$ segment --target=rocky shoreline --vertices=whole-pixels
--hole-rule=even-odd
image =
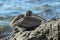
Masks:
[[[59,40],[60,37],[58,37],[59,36],[58,34],[60,34],[59,32],[60,30],[57,29],[60,29],[60,18],[54,18],[48,21],[41,20],[41,18],[39,19],[44,22],[42,23],[37,27],[34,30],[29,30],[29,31],[27,30],[26,31],[22,31],[25,30],[25,29],[15,25],[15,27],[14,28],[17,28],[15,29],[16,32],[13,31],[13,36],[11,36],[9,40]],[[34,16],[36,18],[36,16]],[[38,18],[38,17],[37,17]],[[28,22],[28,21],[27,21]],[[23,29],[23,30],[22,30]]]
[[[12,37],[10,37],[12,38],[8,40],[15,40],[13,39],[20,40],[58,40],[58,35],[60,30],[57,29],[60,27],[60,19],[56,19],[54,20],[53,20],[46,22],[42,24],[34,30],[30,31],[23,31],[25,32],[22,31],[15,34],[14,35],[16,36]]]

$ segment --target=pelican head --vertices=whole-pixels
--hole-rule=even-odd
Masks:
[[[32,15],[32,11],[27,11],[26,14],[26,16],[31,16]]]

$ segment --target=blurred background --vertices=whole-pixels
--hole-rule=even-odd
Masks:
[[[47,20],[51,19],[52,18],[59,18],[60,16],[59,17],[60,13],[60,0],[0,0],[0,32],[0,36],[3,36],[1,34],[3,34],[7,36],[11,34],[12,30],[11,26],[9,24],[12,19],[16,16],[17,16],[21,14],[25,14],[26,12],[26,11],[30,10],[37,15],[42,17]]]

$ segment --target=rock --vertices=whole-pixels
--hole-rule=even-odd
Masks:
[[[14,37],[11,37],[10,39],[7,40],[58,40],[60,38],[60,36],[57,35],[60,35],[59,31],[60,31],[59,28],[60,28],[60,19],[59,18],[56,18],[56,19],[51,19],[51,20],[45,22],[45,20],[43,20],[42,18],[36,16],[32,16],[33,20],[35,20],[34,18],[39,19],[42,21],[41,24],[39,24],[39,26],[34,29],[34,30],[27,30],[24,28],[25,26],[24,27],[16,26],[14,28],[17,28],[20,31],[16,33],[14,33]],[[30,22],[32,23],[31,21],[33,21],[31,20],[31,21],[26,21],[26,18],[25,21],[22,21],[22,22],[25,22],[27,26],[27,23],[26,22],[28,22],[28,24],[30,24]],[[33,25],[35,21],[33,22]],[[29,17],[28,18],[30,20]],[[33,18],[33,17],[35,17]],[[38,23],[40,23],[38,22]],[[32,24],[30,26],[32,25]],[[39,20],[38,20],[39,21]],[[26,22],[25,22],[26,21]],[[25,25],[25,24],[24,24]],[[33,26],[32,26],[33,27]],[[29,28],[29,27],[28,28]]]
[[[29,37],[30,39],[33,38],[41,37],[41,35],[45,34],[48,40],[50,40],[52,37],[54,40],[58,40],[58,26],[60,22],[60,19],[55,20],[51,21],[50,21],[40,25],[40,26],[33,31],[31,32]],[[47,30],[50,32],[46,32]],[[43,38],[41,39],[43,40]],[[49,29],[50,30],[48,30],[48,29]]]
[[[60,25],[60,19],[58,19],[54,20],[48,21],[42,24],[34,30],[30,31],[23,31],[20,35],[20,32],[16,33],[15,36],[15,37],[13,37],[13,39],[9,39],[12,40],[14,40],[14,38],[15,38],[16,38],[16,40],[53,40],[51,39],[56,40],[58,40],[58,25]]]

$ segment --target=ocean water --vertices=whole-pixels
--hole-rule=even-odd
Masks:
[[[60,17],[59,14],[60,16],[60,0],[0,0],[0,25],[9,25],[10,22],[14,17],[19,15],[20,14],[25,14],[26,12],[26,11],[30,10],[34,13],[42,17],[47,20],[55,17]],[[52,12],[45,12],[44,10],[48,8],[52,10]],[[47,5],[48,5],[48,7],[44,6]]]

